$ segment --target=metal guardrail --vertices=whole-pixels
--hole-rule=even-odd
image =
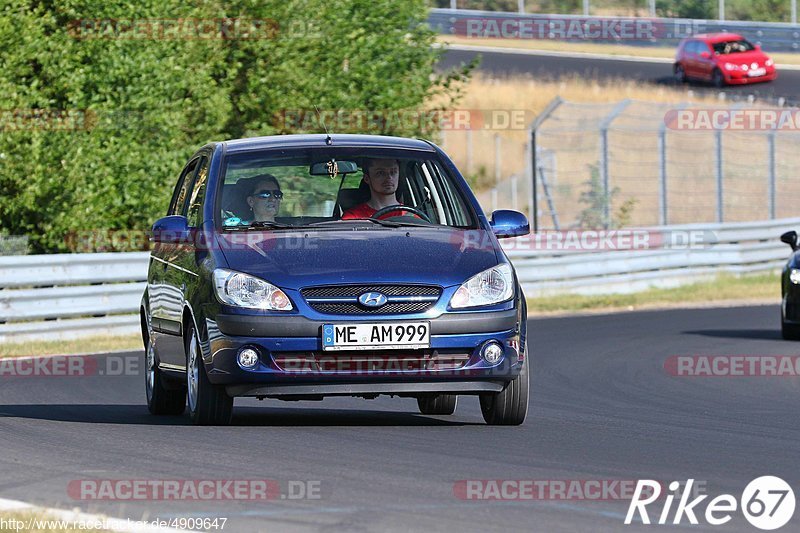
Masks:
[[[520,280],[528,297],[557,294],[629,293],[653,287],[671,287],[710,278],[724,272],[738,274],[778,270],[787,259],[790,250],[777,239],[781,233],[800,226],[800,217],[772,221],[722,224],[698,224],[649,228],[653,235],[702,232],[705,246],[693,249],[673,248],[605,251],[601,252],[539,249],[529,250],[510,249],[507,253],[515,265]],[[145,252],[130,253],[66,254],[0,257],[0,343],[30,340],[44,340],[139,333],[138,305],[144,289],[149,254]],[[509,249],[518,245],[518,241],[509,243]]]
[[[800,27],[796,24],[741,21],[678,19],[647,17],[646,19],[638,18],[633,20],[648,20],[658,31],[653,39],[624,39],[623,44],[638,46],[676,46],[682,38],[701,33],[720,32],[732,32],[741,34],[746,38],[763,46],[766,51],[777,52],[800,52]],[[428,21],[429,25],[440,33],[452,35],[457,34],[465,35],[466,21],[478,19],[505,20],[568,21],[595,22],[633,18],[627,17],[545,14],[526,14],[506,12],[435,8],[430,10]],[[585,41],[585,39],[562,39],[566,41]]]
[[[0,256],[0,342],[75,338],[94,335],[121,335],[139,332],[138,306],[145,287],[149,257],[147,252],[126,253],[64,254],[13,256]]]

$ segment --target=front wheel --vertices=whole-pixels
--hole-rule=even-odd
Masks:
[[[528,408],[529,382],[529,375],[528,371],[530,355],[526,347],[524,360],[519,375],[509,382],[503,390],[499,392],[480,395],[480,405],[485,422],[490,425],[519,425],[523,423],[526,417]]]
[[[458,396],[454,394],[433,394],[418,397],[417,400],[419,409],[422,414],[429,415],[451,415],[455,412]]]
[[[800,326],[795,324],[787,323],[784,317],[782,311],[781,316],[781,332],[783,340],[800,340]]]
[[[213,385],[208,379],[204,366],[196,331],[190,326],[186,342],[187,368],[187,387],[190,418],[195,425],[229,425],[232,416],[233,398],[228,395],[223,387]]]

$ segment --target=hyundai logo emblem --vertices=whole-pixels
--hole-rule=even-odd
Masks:
[[[370,307],[375,308],[383,306],[387,303],[387,297],[383,294],[379,292],[368,292],[361,294],[358,298],[358,302],[362,305],[366,307]]]

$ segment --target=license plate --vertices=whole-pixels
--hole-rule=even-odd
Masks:
[[[748,76],[752,77],[756,77],[765,75],[766,73],[766,69],[764,68],[761,68],[757,69],[751,70],[748,72]]]
[[[395,323],[324,324],[322,329],[322,346],[324,351],[383,349],[405,349],[428,348],[430,344],[430,322],[397,322]]]

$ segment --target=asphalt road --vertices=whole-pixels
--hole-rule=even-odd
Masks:
[[[672,77],[671,64],[664,63],[566,57],[556,57],[544,55],[526,55],[497,52],[480,52],[482,58],[479,70],[496,76],[517,75],[521,74],[550,79],[573,76],[578,76],[591,79],[617,79],[634,80],[663,86],[679,88]],[[784,70],[779,72],[779,78],[773,82],[733,87],[722,89],[730,100],[745,100],[749,95],[772,103],[782,96],[788,105],[800,105],[800,70]],[[469,61],[479,53],[477,51],[448,50],[440,63],[440,68],[446,69]],[[703,83],[693,83],[684,85],[684,89],[699,92],[720,92],[720,90]]]
[[[777,306],[742,308],[658,311],[598,316],[530,320],[529,329],[533,354],[532,405],[527,422],[519,427],[489,427],[483,424],[476,398],[463,398],[454,417],[421,416],[410,399],[328,399],[322,402],[283,403],[276,401],[237,400],[232,427],[192,427],[184,417],[151,418],[144,403],[141,353],[97,358],[98,369],[107,374],[122,359],[135,363],[126,376],[58,377],[1,377],[0,391],[0,497],[131,518],[213,516],[229,518],[225,531],[640,531],[687,530],[756,531],[738,511],[726,526],[660,526],[623,526],[628,500],[473,501],[456,498],[453,483],[459,480],[684,480],[691,478],[704,482],[710,496],[731,492],[737,499],[749,481],[766,474],[781,476],[800,496],[800,379],[789,377],[674,377],[664,371],[664,362],[670,355],[798,355],[800,345],[779,339]],[[70,481],[92,479],[258,479],[319,482],[321,499],[250,502],[79,501],[68,495]],[[792,521],[782,531],[800,531],[800,507]],[[650,515],[656,520],[660,505]]]

